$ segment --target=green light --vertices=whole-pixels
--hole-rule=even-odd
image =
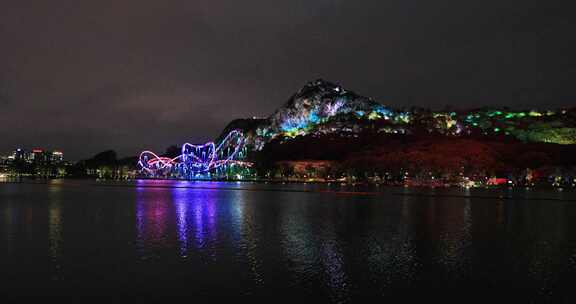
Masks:
[[[528,115],[534,117],[538,117],[543,115],[539,112],[533,110],[531,111],[530,111]]]
[[[373,111],[374,112],[372,112],[368,115],[368,119],[371,120],[375,120],[380,118],[380,115],[378,113]]]

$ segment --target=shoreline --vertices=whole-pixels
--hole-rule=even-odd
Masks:
[[[485,187],[467,188],[454,186],[446,187],[404,186],[395,185],[359,184],[346,184],[338,183],[344,186],[373,186],[386,188],[390,191],[360,191],[320,189],[292,189],[270,188],[226,187],[212,187],[206,186],[158,184],[139,185],[134,183],[140,181],[181,182],[217,182],[255,184],[267,185],[271,184],[276,185],[297,184],[301,185],[312,184],[321,184],[328,185],[333,183],[327,182],[285,182],[277,181],[273,182],[265,181],[239,180],[235,181],[231,180],[196,180],[158,179],[114,180],[100,180],[76,178],[65,178],[63,179],[42,179],[42,182],[36,182],[32,179],[21,181],[0,181],[0,184],[17,184],[36,185],[84,187],[135,188],[168,189],[188,189],[230,191],[265,192],[277,192],[308,193],[365,196],[383,196],[388,195],[414,197],[478,199],[487,199],[510,200],[533,201],[576,202],[576,199],[568,199],[544,197],[545,198],[534,198],[510,195],[493,195],[434,193],[409,193],[397,191],[401,189],[424,190],[470,190],[474,189],[483,190],[546,190],[559,192],[563,192],[564,188],[542,188],[534,187],[530,188],[522,187]],[[58,180],[69,181],[86,181],[91,183],[78,183],[56,184],[49,182]],[[576,193],[573,189],[568,189],[568,193]]]
[[[522,189],[567,191],[576,190],[576,186],[557,187],[547,184],[538,184],[531,186],[502,184],[498,185],[463,186],[458,184],[440,184],[414,183],[410,185],[397,183],[382,183],[366,181],[360,182],[348,182],[340,180],[319,180],[315,179],[301,180],[284,180],[262,179],[197,179],[161,178],[152,178],[142,177],[131,179],[101,179],[89,177],[51,177],[47,178],[15,177],[0,179],[0,183],[21,183],[25,181],[38,181],[39,184],[46,183],[53,180],[69,180],[103,182],[135,182],[139,181],[174,182],[220,182],[239,183],[274,184],[283,184],[281,185],[292,184],[303,185],[310,184],[331,185],[333,184],[345,186],[362,186],[385,187],[401,188],[420,189],[490,189]]]

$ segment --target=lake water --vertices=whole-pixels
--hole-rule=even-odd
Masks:
[[[315,185],[158,181],[140,181],[129,183],[111,183],[55,180],[45,184],[23,183],[0,183],[0,295],[9,297],[30,296],[64,296],[75,295],[137,298],[143,301],[153,298],[201,295],[269,295],[279,298],[321,296],[335,302],[343,302],[367,295],[391,296],[409,299],[416,297],[463,300],[508,298],[522,302],[555,302],[576,303],[576,195],[574,191],[423,189],[393,188],[357,188],[338,185]]]

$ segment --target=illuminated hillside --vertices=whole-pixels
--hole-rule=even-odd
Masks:
[[[562,144],[576,144],[576,113],[575,109],[547,110],[542,111],[532,109],[515,111],[490,108],[465,111],[434,111],[427,109],[418,109],[404,110],[394,109],[348,90],[337,84],[322,80],[316,80],[307,84],[295,94],[281,107],[266,119],[241,119],[233,121],[222,134],[234,129],[240,129],[246,134],[248,147],[253,151],[261,151],[265,145],[273,140],[288,141],[301,136],[314,136],[333,135],[343,137],[356,137],[369,131],[381,134],[402,134],[409,135],[436,134],[461,137],[474,136],[483,136],[493,138],[510,138],[525,142],[536,142]]]

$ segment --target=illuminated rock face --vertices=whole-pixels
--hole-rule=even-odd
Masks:
[[[394,112],[390,109],[366,97],[361,96],[345,89],[337,84],[322,80],[316,80],[307,84],[289,99],[289,101],[267,118],[240,119],[232,122],[227,126],[222,134],[226,134],[233,129],[239,129],[244,132],[246,139],[246,144],[251,151],[260,151],[266,143],[275,138],[280,137],[288,139],[313,133],[323,134],[335,132],[343,132],[362,129],[353,124],[359,120],[387,120],[394,122],[406,123],[409,119],[409,114],[400,112]]]
[[[432,111],[425,109],[416,109],[410,112],[396,110],[347,90],[337,84],[322,80],[317,80],[308,83],[288,100],[284,105],[267,118],[242,119],[233,121],[224,129],[223,136],[233,129],[239,129],[244,132],[248,151],[260,151],[267,143],[276,138],[289,140],[298,136],[334,134],[340,136],[354,136],[367,128],[375,129],[379,133],[399,134],[428,133],[436,133],[448,136],[466,136],[473,135],[496,136],[510,136],[523,141],[565,144],[576,144],[576,110],[548,111],[541,112],[533,110],[516,112],[494,109],[486,109],[454,112]]]
[[[284,106],[279,109],[269,118],[270,122],[269,132],[279,135],[280,134],[288,137],[292,137],[300,135],[305,135],[317,126],[327,122],[332,118],[341,115],[350,115],[375,119],[389,117],[393,114],[389,109],[378,103],[370,99],[348,91],[336,84],[321,80],[317,80],[307,84],[287,102]]]

